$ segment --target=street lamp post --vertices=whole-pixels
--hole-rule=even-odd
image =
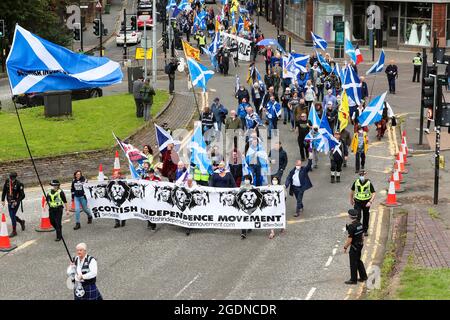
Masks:
[[[157,26],[156,19],[157,15],[156,14],[156,0],[153,0],[153,12],[152,10],[153,18],[152,20],[153,24],[152,31],[153,35],[152,40],[153,51],[152,62],[152,80],[153,84],[156,84],[157,63],[157,43],[156,36],[157,38],[156,31],[156,24]]]

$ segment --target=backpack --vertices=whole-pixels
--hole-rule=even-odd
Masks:
[[[170,74],[171,69],[169,64],[166,64],[164,71],[166,74]]]

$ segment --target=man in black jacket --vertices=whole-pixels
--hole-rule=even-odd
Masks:
[[[387,75],[388,82],[389,86],[389,93],[395,94],[395,81],[398,77],[398,67],[394,64],[394,60],[390,60],[390,64],[386,67],[385,72]]]
[[[285,182],[285,188],[291,187],[289,189],[289,196],[296,196],[296,212],[293,217],[298,217],[303,210],[303,195],[306,190],[312,188],[312,184],[308,175],[311,170],[313,153],[311,152],[308,159],[308,165],[301,167],[302,161],[300,160],[296,160],[296,166],[290,172]]]
[[[242,85],[241,84],[239,88],[236,92],[235,96],[238,100],[238,104],[240,104],[244,98],[245,98],[247,102],[250,101],[250,96],[248,90]]]
[[[172,94],[174,93],[174,86],[175,76],[175,72],[179,64],[178,60],[175,58],[173,58],[170,63],[166,66],[166,73],[168,74],[169,78],[169,93]]]
[[[344,162],[348,157],[348,148],[344,141],[341,138],[341,133],[337,130],[333,136],[341,143],[330,150],[331,174],[331,183],[340,183],[340,175],[342,170],[342,166]]]
[[[282,144],[281,142],[277,142],[274,149],[273,149],[269,152],[269,156],[271,164],[271,173],[275,173],[271,175],[271,180],[275,177],[277,177],[279,182],[282,182],[281,181],[283,174],[288,162],[288,159],[286,151],[282,148]]]
[[[21,226],[22,231],[26,230],[25,229],[25,220],[21,219],[17,216],[17,212],[20,206],[22,201],[25,197],[24,189],[24,185],[17,179],[17,172],[11,172],[8,179],[6,179],[3,189],[2,196],[2,206],[5,206],[5,199],[7,200],[9,213],[11,220],[13,230],[9,237],[13,237],[17,235],[16,228],[16,223],[19,222]]]

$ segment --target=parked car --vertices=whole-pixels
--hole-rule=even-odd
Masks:
[[[142,37],[142,33],[138,31],[134,31],[130,29],[128,29],[126,33],[126,40],[127,44],[137,44],[141,42]],[[117,46],[124,45],[125,39],[125,33],[124,31],[120,31],[118,35],[116,37],[116,44]]]
[[[44,93],[31,93],[27,94],[13,95],[13,100],[17,103],[22,105],[25,107],[31,107],[40,106],[44,105]],[[103,93],[101,88],[88,88],[86,89],[72,90],[71,95],[73,100],[80,100],[92,98],[101,97]]]

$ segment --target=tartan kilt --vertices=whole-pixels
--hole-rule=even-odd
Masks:
[[[85,293],[83,297],[77,297],[75,294],[75,288],[74,291],[74,299],[77,300],[103,300],[102,296],[97,287],[95,283],[93,284],[82,284],[85,291]]]

